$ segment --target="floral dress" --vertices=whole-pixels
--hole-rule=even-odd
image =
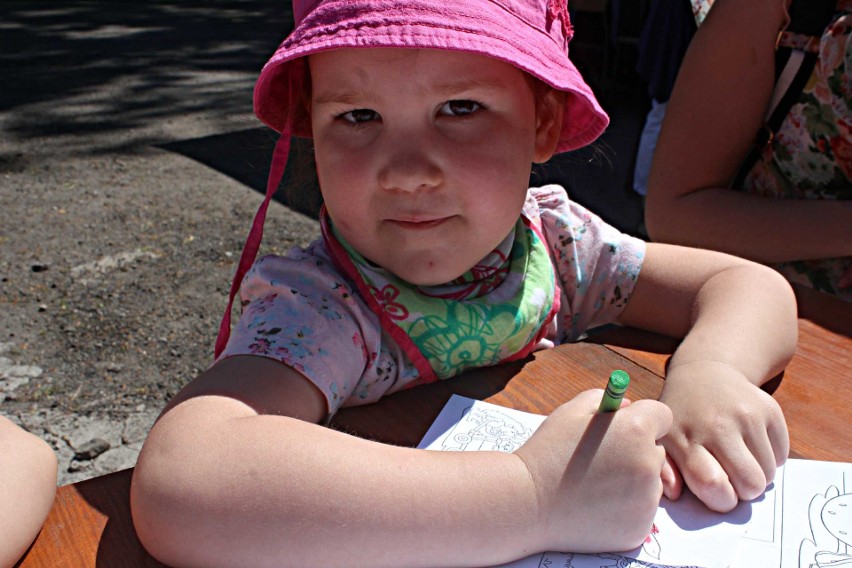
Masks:
[[[755,165],[744,181],[744,191],[760,196],[790,199],[817,199],[846,200],[852,198],[852,112],[850,106],[852,85],[852,0],[838,1],[836,14],[820,39],[818,60],[810,79],[784,121],[770,148]],[[789,279],[852,302],[852,257],[786,262],[775,266]],[[791,227],[790,237],[795,239],[795,227]]]
[[[220,358],[238,355],[255,355],[277,359],[298,371],[318,386],[327,399],[330,415],[340,407],[374,402],[385,395],[425,381],[406,350],[384,326],[373,305],[359,291],[359,286],[336,261],[325,239],[320,238],[304,249],[296,247],[284,256],[269,255],[258,259],[244,278],[240,291],[242,313]],[[617,231],[588,210],[570,201],[561,186],[548,186],[529,190],[522,216],[542,235],[555,274],[554,303],[559,310],[547,320],[537,349],[580,339],[588,329],[615,321],[630,297],[644,257],[645,242]],[[439,379],[447,378],[454,373],[435,369]],[[489,285],[486,293],[493,294],[496,288]],[[447,345],[448,354],[457,351]],[[451,343],[452,333],[444,336]]]

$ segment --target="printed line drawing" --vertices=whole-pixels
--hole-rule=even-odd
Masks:
[[[521,446],[532,434],[533,430],[505,413],[491,409],[475,409],[471,411],[471,407],[466,407],[462,414],[462,418],[448,434],[442,444],[442,451],[499,451],[507,453],[511,453]]]
[[[824,493],[819,493],[813,496],[808,507],[808,520],[811,534],[802,540],[799,549],[799,568],[852,568],[852,489],[847,482],[847,473],[843,472],[839,485],[830,485]]]

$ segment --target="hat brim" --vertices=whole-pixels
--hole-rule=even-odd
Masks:
[[[594,141],[607,127],[609,118],[567,54],[567,42],[560,30],[551,29],[560,22],[545,23],[545,14],[532,13],[520,15],[493,1],[479,2],[475,14],[465,10],[466,4],[436,0],[409,0],[405,2],[366,0],[324,0],[306,14],[297,14],[298,25],[279,47],[261,71],[254,93],[255,114],[267,125],[279,132],[288,127],[290,81],[301,81],[307,76],[301,66],[303,57],[319,52],[341,48],[371,48],[380,47],[445,49],[479,54],[499,59],[517,67],[567,95],[562,129],[556,152],[563,152],[577,149]],[[290,125],[295,135],[308,135],[307,128],[297,120]],[[377,9],[377,4],[385,4],[386,10]]]

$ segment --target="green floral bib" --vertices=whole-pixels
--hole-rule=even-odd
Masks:
[[[366,260],[339,235],[324,210],[321,216],[322,232],[328,249],[339,268],[353,280],[362,296],[379,317],[382,327],[405,351],[420,373],[421,378],[416,384],[452,377],[470,368],[489,366],[526,357],[545,335],[547,326],[559,309],[559,297],[554,268],[540,232],[525,218],[521,217],[513,230],[496,249],[469,271],[454,281],[438,286],[415,286]]]

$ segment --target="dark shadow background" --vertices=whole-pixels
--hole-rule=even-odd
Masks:
[[[127,2],[32,0],[0,3],[0,111],[3,143],[0,147],[0,171],[20,171],[34,156],[15,149],[15,142],[41,139],[68,140],[62,151],[77,155],[133,153],[145,148],[161,148],[187,156],[264,193],[267,168],[276,134],[250,120],[252,85],[262,65],[293,26],[290,2],[260,0]],[[609,130],[591,147],[558,156],[533,172],[532,184],[561,183],[575,199],[620,229],[634,234],[641,219],[641,201],[631,190],[633,156],[648,104],[644,86],[634,73],[635,45],[646,7],[640,1],[621,5],[616,13],[574,12],[576,34],[571,46],[572,57],[592,85],[612,120]],[[245,127],[202,137],[183,136],[169,125],[196,113],[218,113],[223,117],[245,115]],[[308,214],[317,208],[316,200],[296,198],[294,192],[279,191],[278,200]],[[294,155],[284,182],[311,174],[295,171],[301,161]],[[309,144],[295,143],[294,152],[309,152]]]

